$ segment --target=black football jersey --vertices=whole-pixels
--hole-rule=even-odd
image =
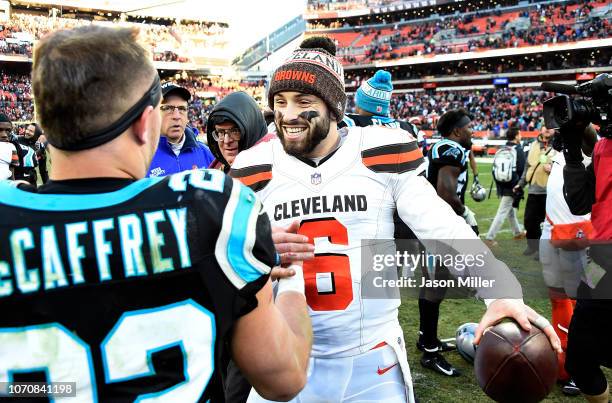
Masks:
[[[414,125],[408,122],[394,119],[389,117],[379,116],[367,116],[356,114],[345,114],[343,120],[338,123],[338,128],[355,126],[359,127],[376,126],[382,126],[392,128],[399,128],[407,131],[416,138],[418,130]]]
[[[465,204],[464,198],[466,189],[468,161],[469,157],[468,152],[458,142],[448,139],[443,139],[434,144],[430,149],[428,155],[428,162],[427,177],[430,183],[435,187],[437,186],[439,171],[441,167],[448,165],[455,166],[460,168],[460,174],[457,181],[457,194],[463,204]]]
[[[219,171],[193,170],[163,178],[149,178],[137,181],[105,179],[50,182],[35,193],[19,189],[7,181],[0,184],[0,363],[0,382],[21,381],[76,382],[76,402],[131,402],[156,398],[161,401],[184,402],[224,401],[221,377],[229,356],[227,347],[233,324],[257,306],[255,294],[265,285],[276,259],[269,221],[254,193]]]

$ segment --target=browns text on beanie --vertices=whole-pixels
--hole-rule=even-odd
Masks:
[[[346,104],[346,99],[343,68],[341,62],[335,57],[336,51],[334,43],[328,37],[312,37],[303,41],[300,45],[280,67],[273,73],[268,92],[268,101],[270,108],[274,109],[274,95],[283,91],[294,91],[314,95],[322,99],[327,105],[337,121],[340,121],[343,117]]]

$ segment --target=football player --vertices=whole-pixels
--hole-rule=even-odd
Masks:
[[[193,170],[162,178],[144,179],[159,140],[161,87],[150,53],[137,43],[138,29],[89,26],[55,32],[40,40],[35,47],[32,80],[37,113],[50,145],[53,179],[38,189],[21,189],[3,181],[0,187],[0,382],[71,382],[72,402],[157,400],[183,402],[224,401],[222,374],[230,354],[253,386],[263,395],[273,399],[290,399],[304,386],[312,335],[300,265],[294,265],[296,281],[280,280],[275,304],[268,275],[277,258],[270,232],[270,222],[252,191],[218,170]]]
[[[458,215],[464,218],[478,236],[478,228],[474,213],[465,205],[465,195],[467,180],[469,153],[471,146],[472,131],[470,127],[471,119],[468,113],[464,109],[450,110],[442,115],[437,124],[437,128],[443,139],[432,146],[428,154],[428,161],[427,178],[437,190],[439,196],[449,204]]]
[[[361,293],[366,285],[362,276],[367,262],[361,261],[361,242],[365,239],[393,239],[393,215],[395,211],[420,239],[447,239],[462,253],[466,248],[453,240],[468,239],[486,252],[485,276],[494,276],[499,287],[477,290],[482,297],[506,296],[515,298],[490,301],[477,331],[476,343],[486,327],[506,316],[513,317],[527,329],[530,320],[539,322],[558,351],[559,341],[550,325],[545,325],[539,315],[522,303],[519,284],[507,267],[493,257],[470,228],[436,193],[423,174],[423,158],[415,140],[406,131],[379,127],[355,127],[340,135],[336,126],[343,117],[346,100],[342,65],[335,55],[335,47],[329,38],[314,37],[305,40],[273,74],[267,99],[275,114],[278,138],[255,146],[238,154],[230,172],[257,192],[275,225],[286,225],[296,219],[301,221],[299,232],[309,237],[315,248],[315,259],[304,263],[303,274],[306,286],[306,298],[313,323],[314,341],[307,386],[293,401],[377,401],[394,402],[415,401],[401,328],[398,319],[399,298],[377,299],[363,298]],[[262,401],[261,397],[252,391],[249,401]]]
[[[451,206],[455,213],[463,217],[477,235],[478,229],[474,215],[465,204],[464,198],[466,189],[469,154],[472,133],[470,127],[471,120],[465,110],[460,109],[449,111],[442,115],[438,122],[437,128],[443,139],[432,146],[428,153],[427,179],[434,187],[438,195]],[[437,328],[439,317],[439,308],[447,289],[443,287],[423,287],[420,292],[419,307],[421,322],[420,336],[417,346],[423,353],[420,364],[443,375],[452,376],[457,376],[461,373],[449,363],[440,353],[452,349],[451,345],[440,341],[437,334]],[[430,268],[424,273],[429,279],[446,280],[450,278],[447,268],[437,263],[432,263]]]
[[[370,126],[380,126],[403,129],[417,139],[418,148],[422,148],[424,139],[419,139],[417,127],[412,123],[395,119],[389,116],[390,103],[393,87],[391,74],[384,70],[378,70],[372,78],[363,82],[356,92],[355,97],[356,114],[346,114],[343,120],[338,124],[338,128],[357,126],[363,127]],[[419,291],[419,336],[416,346],[423,354],[420,364],[445,376],[457,376],[461,374],[439,353],[455,349],[453,345],[439,340],[437,329],[439,317],[439,308],[441,300],[444,296],[444,289],[437,287],[421,287]],[[417,241],[415,235],[396,213],[394,217],[395,228],[394,235],[398,250],[417,256],[425,251],[422,244]],[[429,278],[435,278],[428,268],[426,264],[420,264],[422,275]],[[443,273],[447,276],[448,272],[441,269],[438,274]]]

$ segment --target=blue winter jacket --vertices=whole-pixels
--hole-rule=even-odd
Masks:
[[[178,156],[175,155],[165,136],[161,136],[157,151],[153,158],[150,166],[148,175],[149,177],[158,176],[164,176],[196,168],[207,168],[214,158],[208,147],[203,143],[197,140],[194,133],[191,128],[185,128],[185,141]]]

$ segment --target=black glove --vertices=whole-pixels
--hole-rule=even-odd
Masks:
[[[575,125],[569,126],[570,125],[560,128],[560,132],[563,142],[563,151],[565,158],[566,162],[582,162],[583,158],[581,148],[582,142],[583,132],[586,126],[578,127],[583,125]]]

